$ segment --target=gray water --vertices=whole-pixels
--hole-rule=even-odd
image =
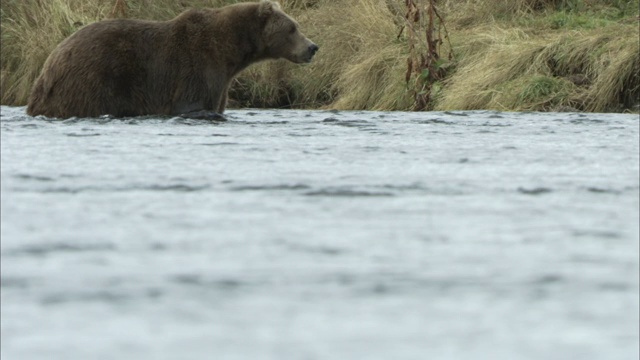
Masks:
[[[254,110],[228,111],[229,122],[219,123],[168,118],[50,120],[25,116],[23,108],[1,107],[1,301],[2,359],[638,359],[639,315],[639,121],[637,115],[479,112],[437,112],[423,113]]]

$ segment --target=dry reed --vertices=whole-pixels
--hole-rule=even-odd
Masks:
[[[445,79],[430,79],[429,108],[442,109],[554,110],[566,108],[588,111],[608,111],[637,110],[640,95],[638,9],[638,0],[591,0],[587,2],[572,0],[439,0],[436,6],[449,30],[451,47],[445,42],[440,50],[440,60],[450,50],[456,58],[448,62]],[[404,4],[395,0],[281,0],[283,7],[301,23],[303,31],[322,47],[313,64],[299,67],[284,61],[266,62],[250,68],[239,77],[231,94],[237,106],[401,110],[409,110],[415,107],[415,84],[406,85],[407,59],[411,54],[410,41],[406,31],[398,37],[402,26],[406,26]],[[23,105],[46,57],[59,42],[85,24],[111,17],[123,17],[164,20],[169,19],[188,7],[218,7],[238,0],[3,0],[1,16],[2,35],[0,96],[2,104]],[[422,5],[432,0],[413,0]]]

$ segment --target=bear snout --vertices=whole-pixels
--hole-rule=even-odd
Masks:
[[[316,53],[319,49],[319,46],[313,43],[310,44],[308,48],[308,53],[307,62],[311,62],[312,59]]]

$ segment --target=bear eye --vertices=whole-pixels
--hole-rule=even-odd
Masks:
[[[296,28],[293,24],[289,29],[289,34],[291,34],[295,33],[296,29]]]

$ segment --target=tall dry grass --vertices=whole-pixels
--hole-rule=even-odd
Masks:
[[[432,109],[460,109],[549,110],[568,108],[589,111],[619,111],[637,106],[640,86],[638,36],[638,0],[440,0],[437,5],[449,30],[451,49],[444,43],[442,51],[452,50],[456,57],[447,63],[447,77],[433,86],[430,100]],[[301,23],[303,31],[321,46],[313,64],[301,66],[281,61],[267,62],[251,67],[238,78],[230,94],[236,106],[400,110],[408,110],[414,107],[411,84],[406,84],[407,59],[410,55],[406,31],[399,36],[401,27],[406,26],[404,0],[280,0],[283,7]],[[233,0],[23,0],[3,0],[1,10],[2,32],[0,98],[2,104],[23,105],[46,57],[59,42],[85,24],[115,16],[163,20],[170,19],[188,7],[215,7],[240,1]],[[424,6],[428,0],[415,0]],[[113,8],[117,2],[127,5]]]
[[[439,109],[555,110],[569,108],[585,111],[620,111],[638,106],[640,91],[640,53],[637,34],[629,33],[628,25],[614,25],[599,29],[551,33],[536,37],[519,29],[504,29],[497,27],[486,29],[478,34],[467,34],[467,45],[476,48],[460,61],[458,71],[446,80],[446,90],[435,108]],[[483,43],[478,50],[477,43]]]
[[[42,65],[51,51],[61,40],[70,35],[84,24],[104,18],[109,9],[109,5],[92,4],[88,6],[81,0],[51,0],[47,1],[33,0],[15,0],[2,3],[1,14],[2,55],[0,59],[1,73],[0,87],[3,104],[24,104],[30,91],[31,85],[39,74]]]

